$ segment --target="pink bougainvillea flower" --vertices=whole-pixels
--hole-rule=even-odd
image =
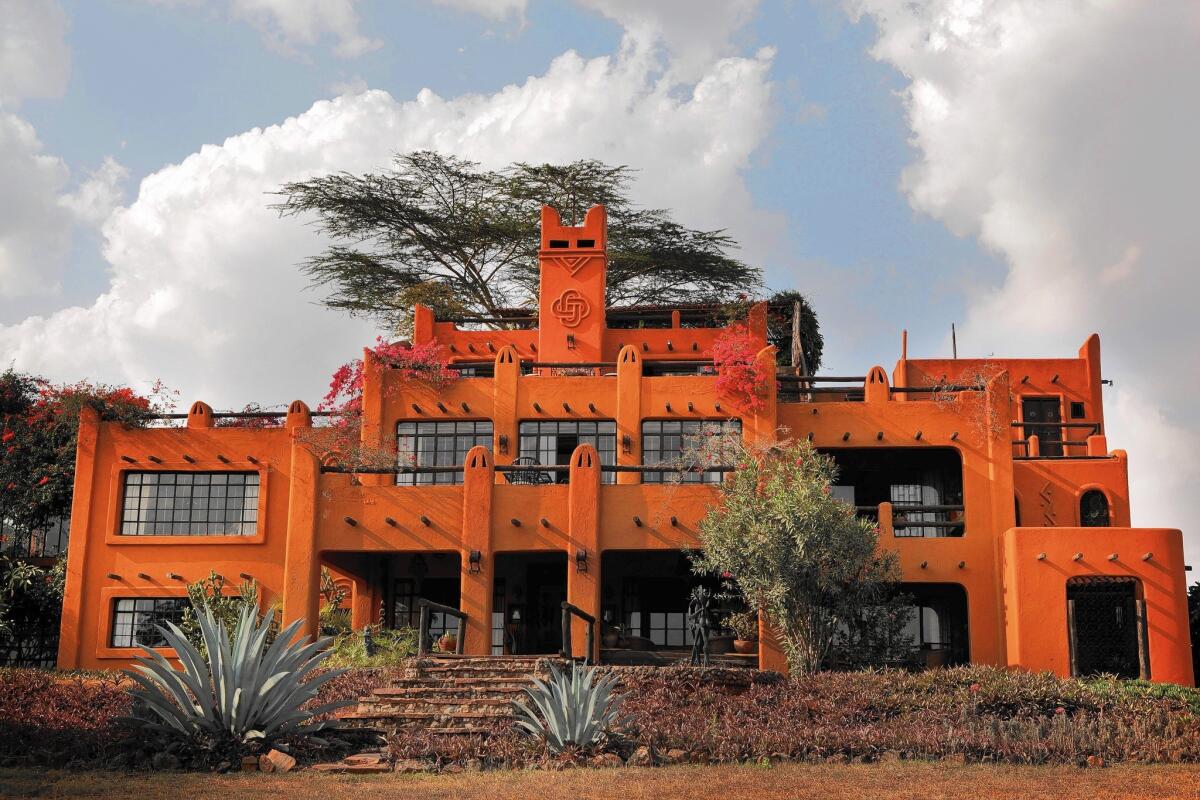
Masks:
[[[12,431],[7,431],[0,437],[0,441],[7,442],[11,441],[15,437],[15,433]]]
[[[49,476],[44,476],[39,480],[38,485],[41,486],[47,484],[50,480]]]

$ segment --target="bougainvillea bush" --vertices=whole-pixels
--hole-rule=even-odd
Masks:
[[[356,359],[340,366],[332,376],[328,391],[318,407],[318,411],[330,413],[329,425],[305,432],[303,439],[323,457],[335,452],[343,463],[363,467],[386,467],[395,463],[395,450],[374,448],[360,441],[363,409],[364,360]],[[368,349],[385,368],[406,381],[411,381],[435,391],[442,390],[458,378],[458,372],[449,368],[447,356],[443,347],[435,342],[412,344],[405,342],[387,342],[378,337],[375,346]]]
[[[746,323],[733,323],[721,331],[714,340],[712,350],[714,365],[718,372],[715,384],[718,394],[734,407],[742,412],[751,413],[761,410],[765,405],[768,377],[766,370],[757,360],[759,344],[751,334]]]
[[[9,370],[0,373],[0,508],[11,525],[18,530],[39,529],[69,512],[73,487],[77,432],[80,413],[85,406],[93,407],[103,419],[131,425],[143,425],[147,414],[169,411],[172,406],[170,393],[157,383],[148,395],[138,395],[131,388],[90,383],[56,384],[39,377]]]

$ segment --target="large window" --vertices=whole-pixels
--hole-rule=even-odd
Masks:
[[[838,467],[837,485],[832,488],[834,496],[856,506],[860,515],[875,519],[879,503],[888,502],[893,506],[894,536],[899,537],[920,537],[933,538],[964,535],[964,518],[961,458],[955,450],[946,448],[881,448],[833,448],[823,451],[833,457]]]
[[[479,445],[492,450],[493,426],[490,421],[399,422],[397,448],[400,467],[437,467],[460,466],[464,464],[467,452],[473,447]],[[403,473],[397,475],[397,485],[409,485],[456,484],[463,481],[463,471],[431,472]]]
[[[520,458],[534,458],[533,464],[548,465],[568,465],[570,457],[575,448],[582,444],[590,444],[597,449],[601,465],[614,465],[616,461],[616,426],[613,420],[583,421],[548,420],[544,421],[522,421],[519,426],[520,442]],[[568,472],[545,472],[549,482],[564,483],[568,482]],[[615,474],[611,472],[602,472],[602,483],[614,483]]]
[[[259,474],[254,472],[130,472],[125,475],[124,500],[121,528],[121,535],[254,535],[257,531],[259,496]]]
[[[725,472],[689,472],[685,469],[698,466],[729,466],[736,457],[736,441],[728,441],[735,436],[741,438],[741,420],[708,421],[704,420],[645,420],[642,425],[642,444],[643,464],[649,466],[661,464],[669,465],[668,470],[643,473],[643,483],[681,482],[686,483],[720,483]]]
[[[110,641],[111,647],[166,647],[168,642],[154,626],[163,625],[169,621],[178,624],[182,621],[183,613],[189,602],[186,597],[158,598],[120,598],[115,601]]]

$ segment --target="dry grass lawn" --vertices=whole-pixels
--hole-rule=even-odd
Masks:
[[[582,800],[666,800],[670,798],[715,798],[733,800],[904,798],[939,800],[1019,798],[1023,800],[1114,800],[1118,798],[1200,798],[1200,766],[1122,766],[1104,769],[962,765],[916,762],[884,765],[785,765],[772,767],[736,766],[642,769],[490,772],[481,774],[337,776],[311,773],[214,775],[179,773],[129,774],[121,773],[0,770],[0,798],[95,798],[99,800],[137,800],[212,798],[216,800],[382,800],[386,798],[417,800],[472,798],[491,800],[533,800],[537,798],[578,798]]]

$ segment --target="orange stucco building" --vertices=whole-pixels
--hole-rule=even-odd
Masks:
[[[399,449],[405,469],[348,474],[304,443],[314,417],[304,402],[293,403],[279,427],[224,427],[205,403],[194,403],[183,427],[127,428],[85,417],[81,427],[58,666],[66,669],[127,666],[152,621],[176,614],[187,583],[216,571],[232,583],[251,578],[282,605],[283,616],[316,628],[322,565],[348,588],[354,624],[413,625],[420,597],[465,613],[465,653],[554,652],[562,645],[561,605],[564,600],[624,634],[602,654],[618,658],[624,643],[661,655],[691,643],[683,616],[692,582],[682,550],[697,543],[697,523],[716,499],[720,472],[689,474],[684,482],[654,469],[705,423],[765,442],[784,428],[834,456],[842,469],[835,493],[881,524],[881,546],[899,551],[905,585],[919,607],[911,631],[914,646],[928,664],[980,662],[1071,674],[1106,671],[1189,685],[1192,680],[1181,531],[1130,527],[1126,453],[1109,449],[1105,438],[1099,339],[1092,335],[1074,357],[1051,359],[908,359],[852,377],[807,378],[778,366],[767,340],[767,308],[755,306],[748,321],[769,386],[762,408],[742,415],[718,390],[710,353],[719,330],[697,309],[605,309],[605,209],[596,206],[579,227],[563,227],[554,209],[543,209],[539,307],[495,330],[466,329],[416,308],[414,342],[439,342],[462,377],[437,391],[366,358],[362,434],[367,447]],[[757,654],[762,667],[781,667],[782,657],[765,634]],[[585,621],[574,616],[573,651],[583,654]],[[435,614],[432,624],[452,629],[455,620]]]

